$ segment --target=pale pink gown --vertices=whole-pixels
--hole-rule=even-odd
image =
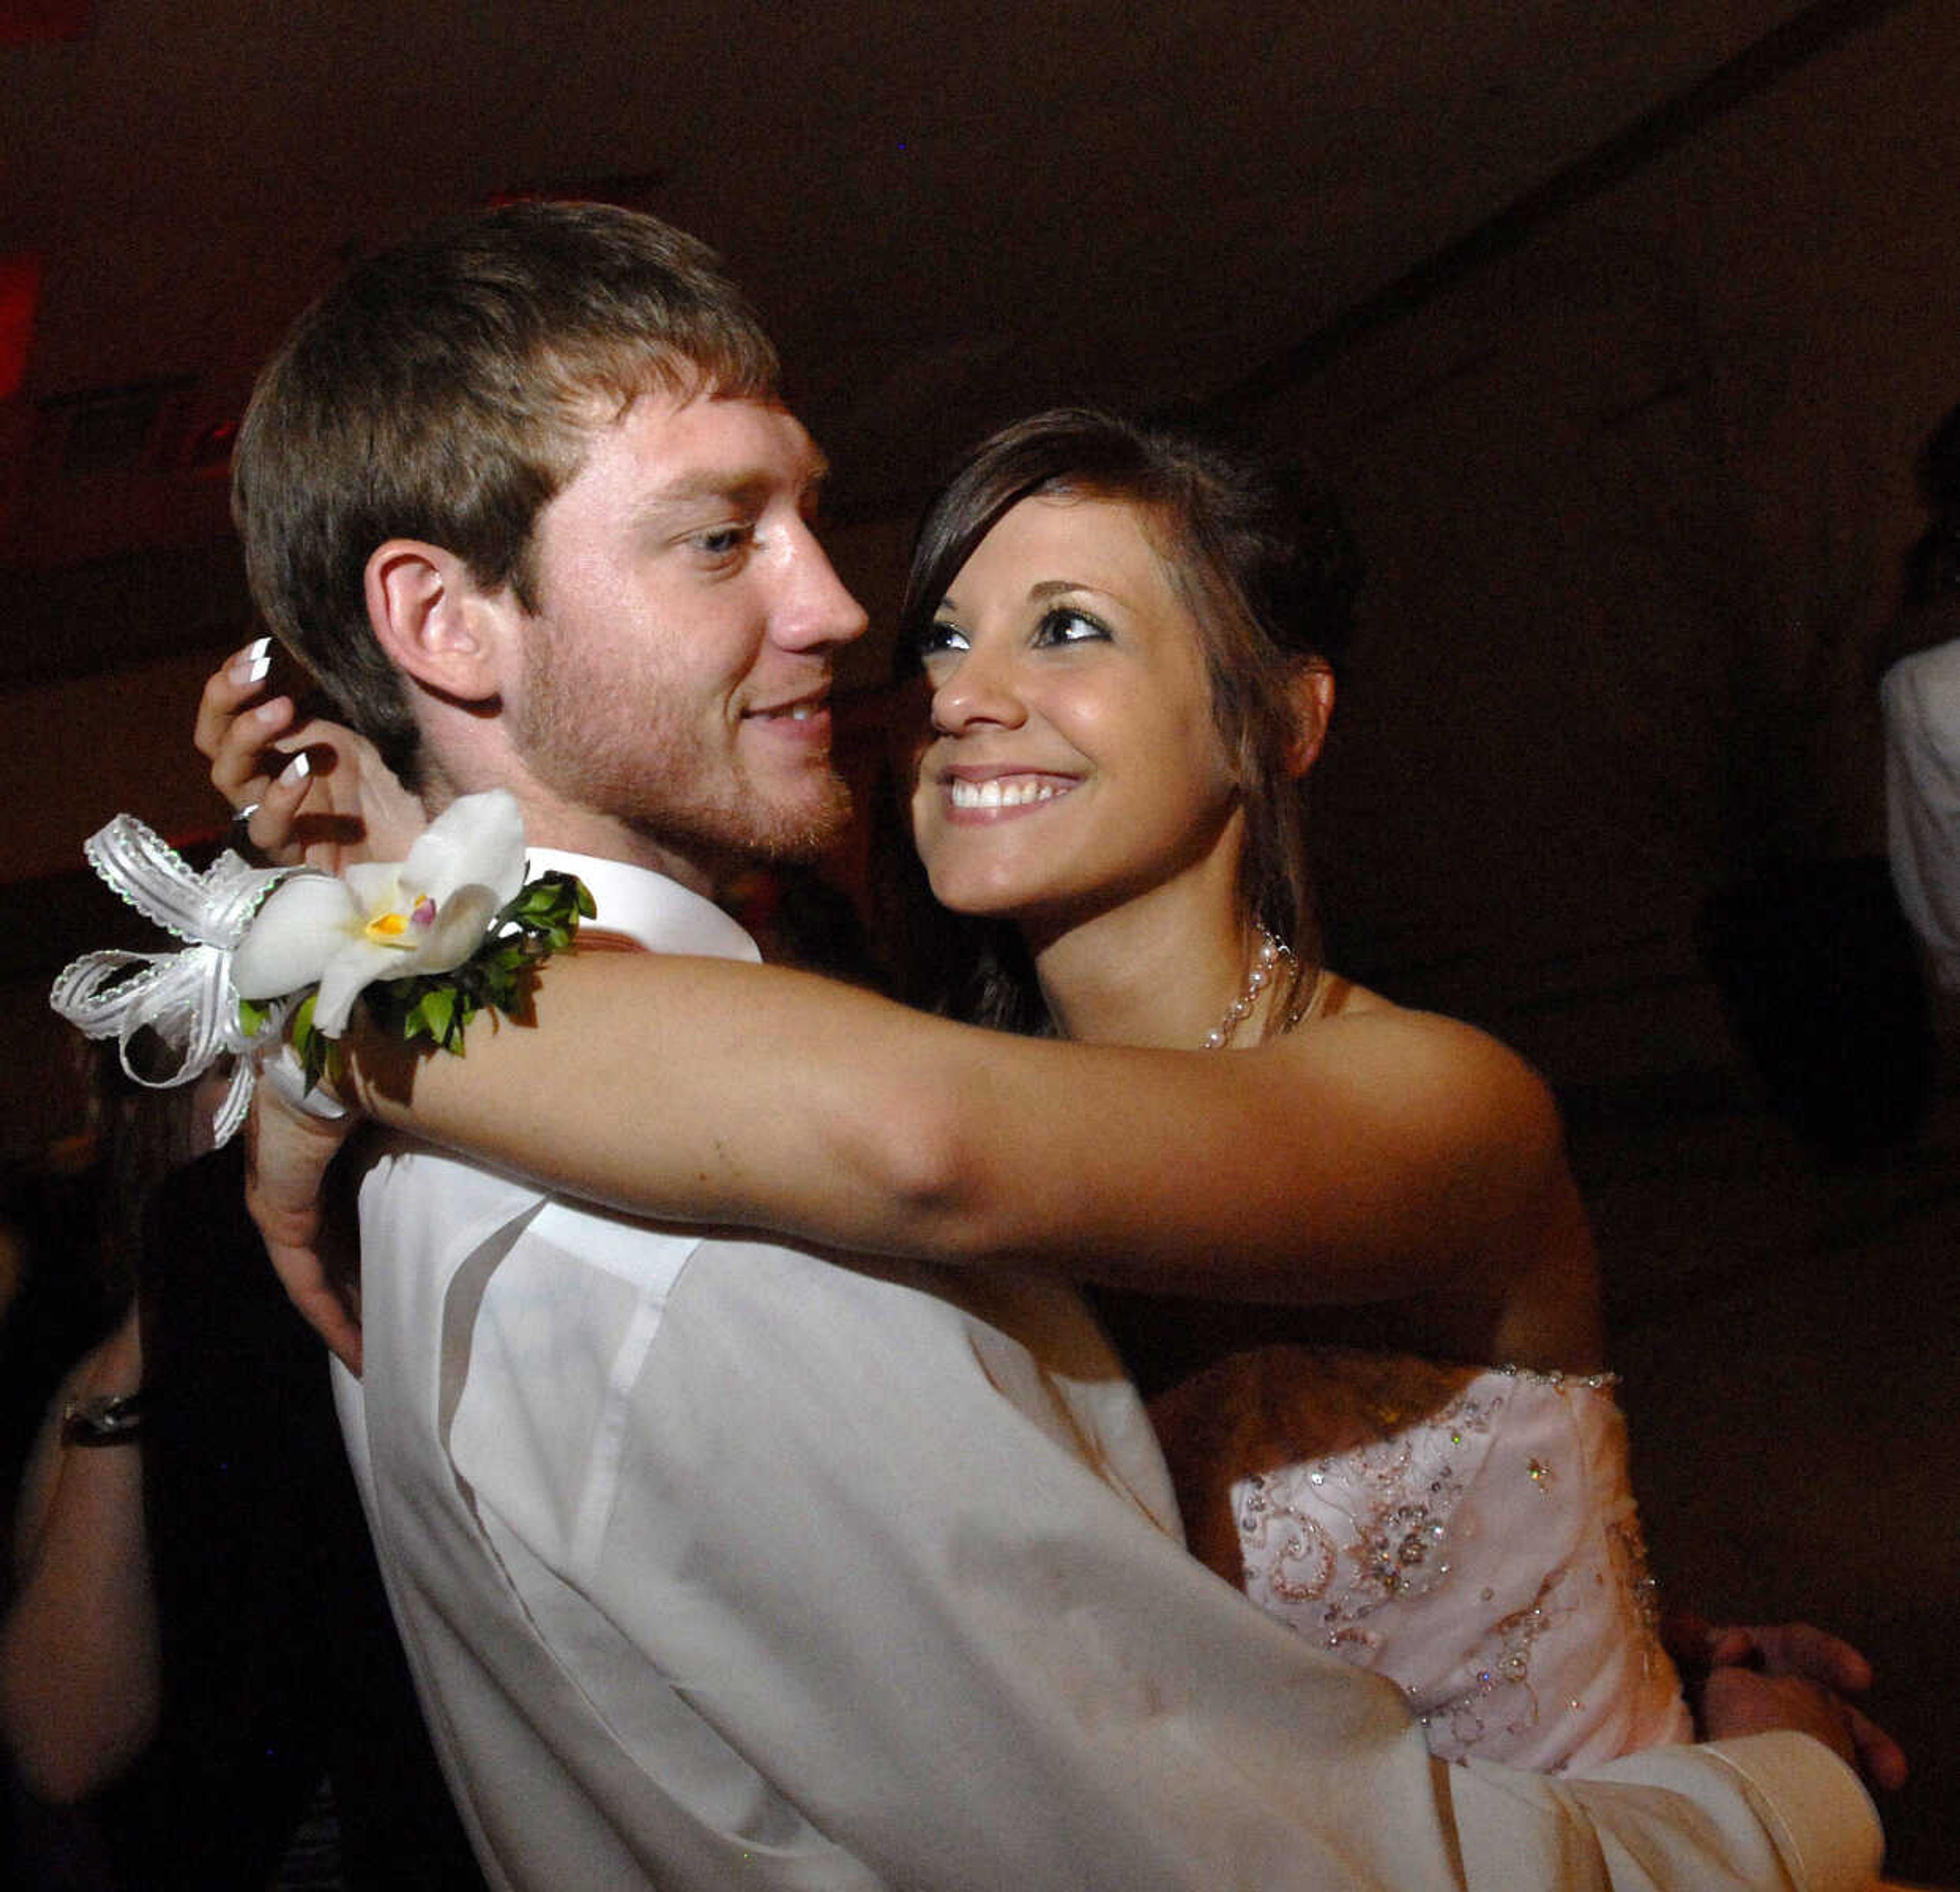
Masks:
[[[1657,1640],[1654,1599],[1628,1478],[1625,1429],[1608,1375],[1548,1375],[1330,1349],[1274,1347],[1230,1357],[1153,1404],[1195,1552],[1259,1605],[1337,1655],[1387,1676],[1404,1690],[1436,1754],[1554,1772],[1693,1735],[1675,1671]]]

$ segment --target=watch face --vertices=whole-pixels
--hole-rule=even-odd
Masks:
[[[145,1394],[141,1390],[132,1393],[94,1396],[71,1401],[64,1410],[61,1433],[63,1443],[81,1446],[103,1445],[135,1440],[142,1431],[146,1415]]]

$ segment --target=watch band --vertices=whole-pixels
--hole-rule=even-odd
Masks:
[[[348,1115],[349,1106],[340,1100],[323,1080],[308,1088],[300,1056],[290,1042],[282,1042],[264,1060],[260,1076],[298,1111],[326,1121],[337,1121]]]
[[[129,1393],[94,1396],[71,1400],[63,1409],[60,1433],[62,1444],[91,1448],[135,1442],[145,1429],[150,1411],[150,1394],[146,1388]]]

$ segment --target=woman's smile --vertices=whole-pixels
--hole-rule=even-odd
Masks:
[[[1007,773],[978,779],[950,773],[944,779],[945,793],[955,816],[1013,812],[1048,804],[1070,793],[1076,785],[1074,778],[1035,773]]]

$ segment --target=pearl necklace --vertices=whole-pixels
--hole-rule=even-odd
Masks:
[[[1249,1013],[1282,960],[1292,960],[1291,949],[1276,939],[1262,924],[1258,925],[1260,943],[1254,956],[1245,987],[1228,1008],[1219,1025],[1208,1033],[1203,1044],[1208,1050],[1222,1050],[1230,1043],[1239,1025]]]

